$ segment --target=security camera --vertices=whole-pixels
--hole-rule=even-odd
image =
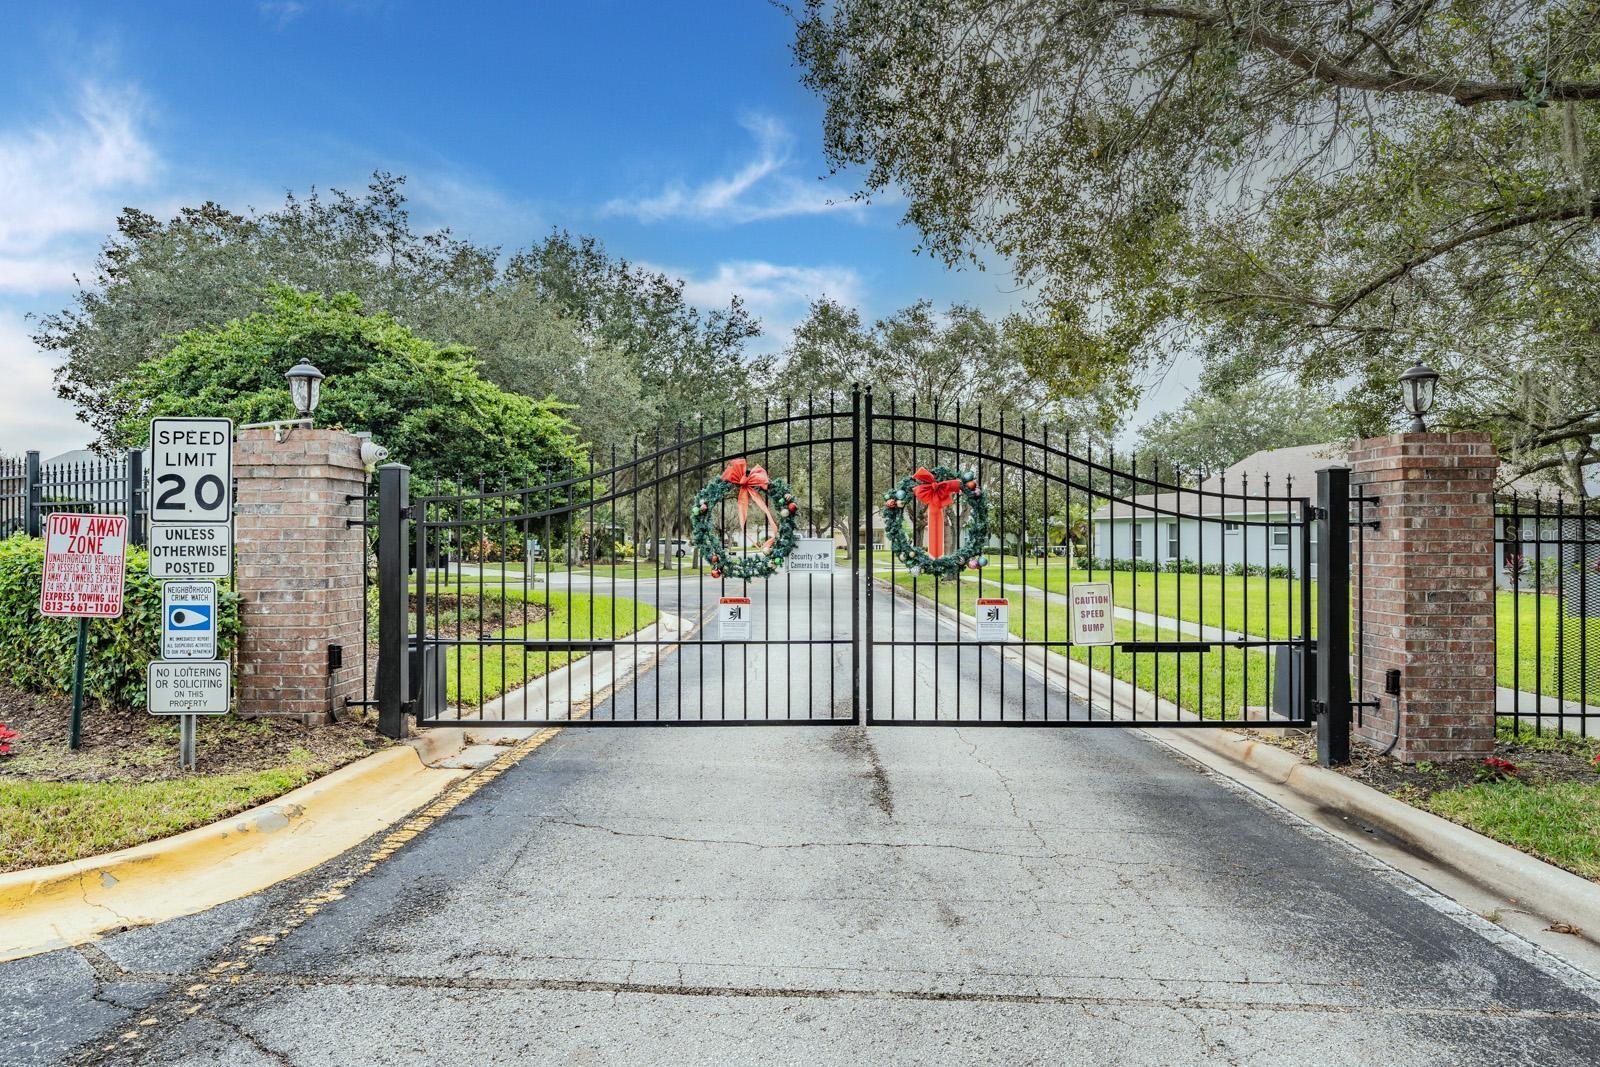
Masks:
[[[387,459],[389,455],[389,449],[368,438],[361,441],[359,455],[364,466],[371,468]]]

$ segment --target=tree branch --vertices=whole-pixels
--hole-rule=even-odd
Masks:
[[[1440,71],[1373,71],[1350,67],[1310,45],[1293,40],[1256,23],[1238,25],[1225,13],[1179,5],[1122,5],[1124,13],[1140,18],[1187,22],[1220,31],[1272,53],[1326,84],[1363,91],[1420,93],[1445,96],[1462,106],[1527,99],[1527,86],[1515,83],[1470,80]],[[1545,99],[1553,101],[1579,101],[1600,100],[1600,82],[1562,81],[1541,84]]]
[[[1368,296],[1402,277],[1418,267],[1461,246],[1483,238],[1538,223],[1555,222],[1587,217],[1600,212],[1600,198],[1585,203],[1549,208],[1513,216],[1464,231],[1451,238],[1431,245],[1363,284],[1349,294],[1331,303],[1332,312],[1322,326],[1331,326],[1336,318]]]

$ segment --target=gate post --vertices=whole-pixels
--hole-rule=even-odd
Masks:
[[[1349,468],[1335,467],[1318,470],[1317,613],[1317,645],[1315,659],[1318,762],[1323,766],[1345,765],[1350,759],[1350,480]]]
[[[24,492],[25,526],[27,535],[34,538],[42,537],[42,474],[41,453],[36,450],[30,450],[25,453]]]
[[[410,691],[407,640],[408,610],[408,556],[409,466],[402,464],[385,464],[377,468],[379,487],[378,541],[379,607],[377,687],[378,721],[379,731],[387,737],[398,739],[405,735],[405,716]]]
[[[142,449],[135,448],[128,451],[126,458],[126,500],[125,511],[128,521],[129,544],[139,546],[146,546],[147,539],[144,518],[144,453]]]

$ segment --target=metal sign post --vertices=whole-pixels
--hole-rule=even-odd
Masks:
[[[161,659],[147,664],[147,707],[151,714],[178,715],[180,728],[181,768],[194,771],[197,715],[226,713],[231,705],[230,663],[217,660],[219,626],[217,581],[232,574],[233,473],[232,468],[233,423],[227,418],[154,418],[150,426],[150,563],[152,578],[173,579],[163,583]]]
[[[80,748],[84,680],[87,652],[87,627],[89,618],[119,618],[123,612],[128,521],[126,516],[58,512],[50,514],[45,532],[45,558],[39,603],[41,614],[52,617],[65,617],[78,619],[73,681],[69,747],[73,750]]]

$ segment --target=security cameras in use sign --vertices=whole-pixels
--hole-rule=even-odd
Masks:
[[[232,513],[232,451],[233,429],[231,418],[156,418],[151,420],[151,491],[149,513],[151,523],[228,523]]]

